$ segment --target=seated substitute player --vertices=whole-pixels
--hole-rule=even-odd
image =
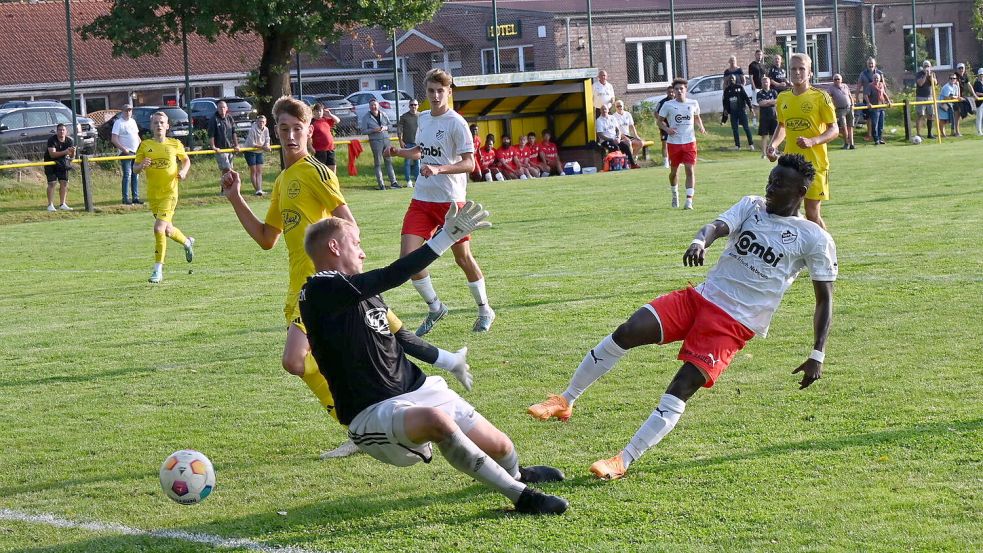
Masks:
[[[535,132],[531,131],[527,134],[527,163],[533,170],[538,172],[537,177],[546,177],[550,176],[550,167],[542,160],[541,151],[542,144],[537,141],[537,136]]]
[[[519,512],[535,514],[560,514],[568,508],[567,501],[525,486],[529,483],[563,480],[563,473],[552,467],[520,467],[513,442],[449,387],[441,376],[427,376],[405,356],[406,352],[422,358],[428,348],[433,359],[435,349],[404,329],[394,330],[386,321],[389,310],[380,294],[401,284],[436,260],[440,255],[473,230],[490,226],[480,205],[469,201],[458,211],[457,203],[451,203],[442,227],[428,242],[384,268],[362,273],[365,255],[361,247],[358,227],[342,219],[329,219],[313,224],[308,229],[305,246],[318,271],[301,291],[300,310],[309,333],[312,350],[335,398],[339,421],[349,426],[349,435],[361,450],[384,463],[402,467],[432,460],[432,441],[452,466],[508,497]],[[466,364],[453,374],[470,390],[471,377]]]
[[[528,409],[533,418],[569,420],[574,402],[594,382],[609,371],[629,349],[648,344],[665,344],[683,340],[678,357],[684,363],[669,385],[657,408],[618,455],[594,463],[589,470],[602,480],[622,478],[628,466],[668,434],[684,412],[686,402],[702,387],[711,387],[748,340],[757,335],[766,336],[770,321],[784,294],[803,268],[808,268],[813,284],[815,299],[813,352],[793,373],[803,373],[800,389],[806,388],[821,377],[824,350],[832,318],[833,283],[838,273],[834,241],[825,230],[800,216],[799,209],[815,175],[815,168],[799,154],[783,155],[769,175],[764,197],[746,196],[711,223],[701,228],[683,256],[684,266],[703,265],[706,250],[716,239],[729,235],[728,244],[702,284],[662,295],[636,311],[630,318],[591,350],[576,370],[566,391]]]
[[[502,144],[496,151],[496,164],[504,176],[508,180],[524,180],[528,178],[519,163],[519,157],[518,150],[511,144],[511,137],[507,135],[503,135],[501,139]]]
[[[452,76],[442,69],[433,69],[426,74],[424,81],[431,109],[420,114],[416,146],[406,149],[390,147],[385,154],[421,160],[421,170],[411,202],[404,217],[401,233],[401,256],[407,255],[418,248],[438,230],[450,203],[464,204],[467,191],[467,174],[473,170],[475,161],[473,138],[463,117],[452,109],[450,100]],[[465,236],[452,248],[456,263],[464,273],[472,296],[477,306],[477,317],[471,329],[475,332],[489,331],[496,316],[488,301],[484,276],[470,249],[469,237]],[[416,332],[419,337],[427,334],[449,311],[436,294],[429,272],[424,269],[412,277],[413,286],[428,306],[428,315]]]
[[[541,160],[549,169],[550,173],[561,176],[565,176],[564,166],[558,155],[558,146],[551,140],[552,134],[548,129],[544,129],[542,135],[543,139],[539,146]]]
[[[143,140],[136,151],[133,170],[135,174],[146,171],[147,177],[147,198],[150,210],[155,218],[153,229],[155,242],[155,262],[148,282],[159,283],[163,280],[163,267],[166,251],[167,237],[184,246],[186,262],[191,263],[194,257],[193,246],[196,240],[192,237],[186,237],[172,222],[178,199],[178,183],[186,178],[191,166],[190,159],[179,139],[165,137],[169,126],[168,116],[163,112],[156,112],[151,116],[150,125],[153,137]]]
[[[483,172],[482,178],[487,182],[492,182],[492,180],[502,181],[506,180],[496,160],[497,151],[494,147],[495,143],[495,135],[490,133],[486,135],[486,140],[484,146],[479,149],[476,155]]]
[[[530,149],[527,135],[520,134],[519,138],[519,142],[516,148],[517,154],[517,160],[521,169],[525,173],[528,178],[538,178],[540,174],[539,168],[534,168],[531,162],[533,158],[539,153]]]
[[[479,153],[481,149],[481,143],[478,134],[478,124],[472,124],[468,127],[471,133],[475,156],[475,166],[473,170],[470,174],[471,180],[478,182],[483,180],[483,176],[485,172],[482,165]]]
[[[312,135],[312,112],[305,102],[284,95],[273,106],[275,130],[282,146],[285,169],[276,177],[265,221],[259,221],[241,195],[239,174],[233,171],[223,177],[224,193],[231,203],[242,226],[258,245],[265,250],[272,249],[283,234],[288,252],[289,272],[289,286],[286,295],[284,313],[288,327],[282,358],[282,366],[288,372],[301,378],[318,399],[322,407],[334,416],[334,404],[326,381],[319,371],[311,355],[305,328],[302,322],[297,304],[298,295],[307,278],[314,273],[314,266],[304,250],[304,232],[310,224],[330,216],[356,222],[342,195],[336,175],[307,149]],[[355,453],[354,445],[349,443],[325,454],[329,458]]]

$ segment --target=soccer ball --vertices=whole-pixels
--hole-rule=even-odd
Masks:
[[[916,145],[921,144],[923,140],[921,136],[917,135],[915,135],[912,139],[912,143]]]
[[[169,498],[178,503],[186,505],[196,504],[204,500],[214,490],[215,482],[215,475],[211,461],[203,453],[193,450],[179,450],[168,456],[161,466],[159,474],[162,489]]]

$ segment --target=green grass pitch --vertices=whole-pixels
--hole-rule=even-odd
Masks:
[[[811,351],[813,296],[807,273],[788,291],[767,339],[752,341],[713,388],[696,394],[674,432],[633,466],[624,481],[592,481],[587,466],[618,451],[650,413],[679,364],[674,346],[636,349],[580,399],[570,423],[537,423],[524,414],[526,406],[562,389],[585,352],[651,297],[704,279],[707,268],[683,268],[681,256],[696,230],[746,194],[761,194],[770,166],[753,153],[727,154],[707,147],[702,154],[695,211],[670,210],[665,170],[656,168],[602,175],[470,186],[470,195],[490,209],[495,227],[476,236],[474,244],[498,318],[490,334],[472,335],[474,308],[462,275],[448,255],[433,265],[434,284],[452,312],[428,338],[448,350],[468,345],[476,389],[463,396],[513,438],[524,464],[549,463],[566,470],[568,481],[542,487],[569,499],[572,509],[562,517],[536,518],[510,514],[507,500],[454,471],[438,454],[433,463],[400,470],[364,456],[320,462],[317,455],[344,439],[343,429],[323,414],[302,382],[281,370],[286,250],[261,251],[240,227],[230,207],[218,198],[213,164],[200,163],[174,223],[198,240],[192,275],[177,244],[170,243],[163,285],[147,284],[154,249],[147,211],[110,209],[116,185],[108,177],[97,195],[105,209],[99,215],[41,213],[43,190],[0,182],[0,509],[151,530],[174,529],[315,551],[971,551],[983,545],[983,258],[977,232],[983,222],[983,185],[978,168],[981,140],[966,139],[942,146],[897,144],[832,154],[832,198],[823,211],[838,246],[840,270],[824,378],[804,392],[790,373]],[[0,550],[40,552],[203,551],[209,547],[180,540],[0,519]],[[360,223],[369,269],[394,260],[409,190],[374,192],[365,176],[344,180],[347,199]],[[157,482],[157,469],[166,455],[179,448],[197,448],[211,457],[217,472],[217,491],[201,505],[185,508],[166,499]],[[387,293],[386,301],[413,328],[426,311],[411,285]],[[716,261],[723,243],[713,246],[709,261]],[[267,202],[259,199],[252,208],[264,214]]]

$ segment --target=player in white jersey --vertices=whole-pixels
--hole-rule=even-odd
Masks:
[[[664,103],[659,111],[657,121],[660,129],[667,134],[667,149],[670,168],[669,180],[671,189],[671,207],[678,208],[678,185],[677,174],[679,165],[683,164],[686,175],[686,196],[685,209],[692,209],[695,190],[695,167],[697,160],[697,149],[695,133],[697,126],[702,134],[707,134],[700,115],[699,103],[686,98],[688,83],[685,79],[677,78],[672,83],[673,99]]]
[[[417,249],[433,236],[442,224],[451,202],[463,205],[466,199],[467,176],[474,170],[475,157],[473,138],[465,120],[450,107],[451,75],[439,68],[427,72],[424,80],[431,109],[420,114],[415,146],[408,149],[390,147],[388,154],[421,161],[421,170],[410,205],[404,217],[401,241],[401,256],[405,256]],[[478,316],[473,328],[476,333],[489,330],[496,316],[488,302],[483,274],[472,254],[466,236],[452,247],[456,263],[464,271],[469,287],[478,307]],[[412,283],[429,307],[428,315],[416,332],[419,337],[425,335],[449,311],[437,295],[427,269],[412,276]]]
[[[677,358],[684,362],[670,384],[656,409],[617,456],[595,462],[589,470],[601,479],[621,478],[629,465],[673,430],[689,399],[702,387],[711,387],[740,349],[755,335],[766,336],[771,319],[784,294],[803,268],[808,268],[814,287],[813,351],[792,373],[803,373],[800,389],[806,388],[821,377],[825,346],[832,318],[833,283],[838,271],[834,241],[826,231],[799,215],[799,208],[815,175],[815,168],[799,154],[784,154],[769,175],[765,198],[748,195],[698,232],[682,258],[686,266],[703,265],[706,249],[717,239],[729,235],[728,244],[702,284],[662,295],[636,311],[629,319],[601,341],[581,362],[565,391],[529,408],[533,418],[569,420],[574,402],[594,382],[609,371],[629,349],[648,344],[665,344],[683,341]]]

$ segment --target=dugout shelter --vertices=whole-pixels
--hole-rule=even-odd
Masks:
[[[535,132],[541,140],[543,129],[550,129],[563,161],[577,161],[586,166],[597,166],[595,122],[593,103],[592,80],[598,73],[597,68],[585,68],[454,77],[452,96],[453,108],[470,123],[477,123],[479,130],[479,138],[483,144],[487,133],[493,133],[499,146],[503,135],[511,135],[513,144],[519,144],[518,135]]]

